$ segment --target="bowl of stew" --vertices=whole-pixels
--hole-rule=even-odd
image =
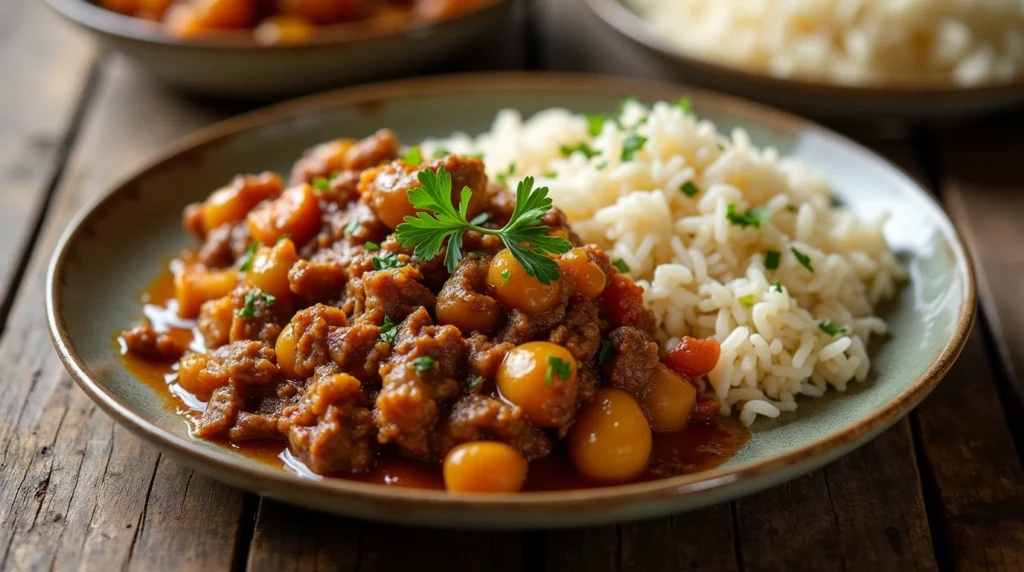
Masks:
[[[883,159],[839,136],[794,117],[719,95],[668,84],[602,78],[487,74],[399,81],[321,94],[227,121],[181,142],[84,210],[61,239],[47,274],[47,316],[57,353],[81,388],[119,422],[183,462],[228,483],[272,497],[356,517],[424,525],[511,527],[587,525],[656,516],[706,506],[795,478],[861,445],[907,413],[939,382],[964,344],[974,313],[974,287],[967,255],[946,216],[923,189]],[[739,153],[749,144],[770,145],[829,173],[837,200],[865,218],[882,205],[893,221],[884,235],[910,277],[878,311],[889,333],[867,344],[871,374],[846,388],[831,390],[773,417],[760,405],[756,419],[735,414],[756,398],[717,393],[715,370],[733,342],[704,334],[661,340],[660,311],[646,301],[638,259],[632,269],[605,247],[581,239],[585,221],[567,217],[573,206],[554,185],[573,170],[589,168],[616,178],[665,145],[650,128],[666,116],[707,135],[710,123],[693,123],[685,93],[704,122],[748,129],[750,139],[711,140],[693,156]],[[461,134],[508,133],[494,115],[505,108],[538,118],[574,111],[602,116],[600,135],[559,153],[552,175],[547,165],[509,164],[491,147],[480,156]],[[796,253],[771,265],[779,279],[757,295],[782,296],[825,272],[827,261]],[[745,238],[791,223],[800,216],[780,204],[778,210],[721,212]],[[820,323],[806,333],[828,343],[834,360],[847,324]],[[632,143],[602,158],[620,125],[630,125]],[[627,99],[618,122],[607,116],[630,95],[655,102],[648,106]],[[688,185],[672,186],[677,201],[689,200]],[[643,107],[646,127],[627,120]],[[591,123],[577,117],[581,137]]]
[[[266,99],[301,94],[336,86],[413,73],[449,57],[513,15],[511,0],[369,0],[268,2],[263,0],[192,0],[174,3],[163,0],[46,0],[49,5],[68,20],[96,35],[106,44],[125,55],[158,80],[187,92],[220,97]]]

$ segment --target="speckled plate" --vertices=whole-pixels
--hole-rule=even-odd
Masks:
[[[858,127],[863,128],[863,121],[946,120],[980,115],[1024,103],[1024,80],[1008,84],[990,85],[965,88],[949,84],[910,86],[857,86],[779,77],[693,56],[670,44],[658,35],[622,0],[584,0],[605,24],[633,44],[651,54],[664,68],[667,75],[686,82],[750,98],[809,116],[840,123],[858,121]]]
[[[319,27],[310,41],[298,44],[264,45],[257,42],[251,30],[226,30],[201,38],[182,40],[169,36],[158,23],[127,16],[101,8],[91,0],[46,0],[49,6],[64,17],[94,34],[108,46],[126,55],[147,73],[170,85],[189,92],[205,95],[263,100],[310,93],[319,90],[409,74],[441,61],[512,17],[513,0],[490,0],[476,10],[437,22],[412,24],[396,29],[356,22]]]
[[[968,336],[975,310],[974,287],[969,259],[949,220],[923,188],[888,162],[850,140],[798,118],[757,105],[677,85],[580,76],[497,74],[410,80],[349,89],[298,100],[222,122],[180,142],[84,210],[62,238],[50,265],[46,295],[49,326],[57,352],[81,388],[117,421],[183,463],[242,488],[293,503],[359,517],[423,525],[514,528],[567,526],[637,519],[693,509],[745,495],[799,476],[843,455],[880,433],[919,403],[947,372]],[[887,238],[908,265],[910,281],[881,314],[891,325],[892,337],[873,350],[873,376],[845,392],[801,401],[798,412],[755,424],[751,441],[729,462],[708,472],[650,482],[589,490],[492,495],[450,495],[444,492],[403,489],[331,479],[311,480],[253,461],[221,446],[191,438],[184,420],[166,408],[163,398],[124,370],[111,344],[114,333],[140,317],[138,296],[170,256],[193,242],[181,227],[181,207],[204,196],[236,173],[273,169],[284,171],[308,145],[338,136],[362,137],[383,126],[394,128],[405,142],[456,131],[483,132],[499,109],[512,106],[527,114],[555,105],[585,112],[609,112],[627,95],[649,100],[674,98],[689,94],[699,114],[714,120],[724,129],[744,125],[758,145],[770,145],[828,173],[840,199],[865,218],[888,211]]]

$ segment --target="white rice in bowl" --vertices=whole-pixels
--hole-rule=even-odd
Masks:
[[[853,85],[881,85],[935,83],[969,86],[1010,82],[1024,75],[1024,4],[1019,0],[628,0],[662,40],[693,56],[772,74],[779,77],[795,77]]]
[[[883,219],[864,222],[834,203],[827,179],[770,148],[756,149],[741,128],[726,137],[709,121],[696,119],[683,105],[660,102],[648,108],[632,100],[624,104],[619,118],[602,121],[559,109],[547,109],[525,122],[515,110],[500,111],[490,131],[474,138],[464,134],[423,143],[425,156],[441,149],[460,154],[482,153],[490,173],[512,186],[529,174],[549,189],[556,206],[564,211],[580,236],[622,259],[645,292],[645,303],[657,316],[657,335],[665,352],[675,347],[682,336],[712,337],[721,344],[721,358],[707,377],[726,414],[735,412],[747,426],[759,415],[774,417],[797,408],[797,396],[821,397],[829,388],[844,391],[851,381],[863,381],[869,374],[870,359],[865,349],[871,336],[887,333],[887,324],[873,313],[876,305],[892,294],[906,274],[882,236]]]

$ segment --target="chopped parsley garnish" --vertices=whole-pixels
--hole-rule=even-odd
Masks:
[[[275,245],[279,244],[286,240],[290,239],[292,235],[291,233],[285,233],[278,237],[277,242],[276,240]]]
[[[368,251],[378,251],[380,250],[380,246],[376,243],[371,241],[368,241],[364,243],[364,248]]]
[[[594,167],[599,171],[605,169],[608,165],[609,164],[607,160],[603,160]]]
[[[275,297],[260,290],[251,290],[246,293],[244,300],[244,306],[238,310],[237,315],[243,318],[251,318],[255,316],[255,304],[261,297],[267,307],[273,306],[276,301]]]
[[[724,145],[720,143],[716,143],[717,148],[721,151],[723,151],[725,150],[725,146]]]
[[[746,307],[752,307],[755,302],[753,294],[748,294],[743,296],[739,297],[740,304]]]
[[[418,372],[425,372],[431,369],[436,365],[436,361],[433,357],[429,356],[422,356],[412,360],[412,363]]]
[[[613,266],[618,269],[621,273],[626,274],[630,272],[630,268],[628,264],[621,258],[616,258],[612,263]]]
[[[597,362],[599,366],[604,364],[611,356],[613,347],[610,341],[605,340],[601,342],[599,351],[597,357]]]
[[[776,281],[774,285],[774,290],[779,293],[783,292],[782,286],[780,281]]]
[[[502,282],[502,284],[507,284],[511,277],[511,271],[507,269],[502,271],[500,275]]]
[[[686,196],[691,198],[695,196],[700,192],[698,187],[691,181],[688,181],[680,186],[680,191],[686,195]]]
[[[419,146],[414,146],[407,151],[402,157],[402,160],[406,163],[410,165],[418,165],[422,163],[422,157]]]
[[[433,152],[432,157],[436,159],[437,158],[441,158],[453,154],[448,150],[443,148],[439,148]]]
[[[741,213],[737,212],[735,204],[730,203],[727,207],[726,217],[732,224],[740,226],[742,228],[746,228],[750,226],[759,229],[762,223],[766,221],[770,218],[770,210],[765,206],[756,207],[745,213]]]
[[[546,385],[551,386],[553,381],[553,377],[556,376],[564,380],[570,379],[572,372],[572,362],[563,360],[555,356],[548,356],[548,366],[545,375]]]
[[[847,332],[846,328],[836,326],[829,321],[826,321],[819,323],[819,327],[822,331],[831,336],[834,336],[838,334],[844,334]]]
[[[328,179],[332,181],[340,176],[341,176],[342,172],[340,171],[333,171],[330,175]]]
[[[414,216],[409,216],[397,227],[395,235],[402,247],[413,248],[415,256],[422,260],[431,260],[439,253],[447,238],[446,267],[451,274],[463,257],[462,246],[464,232],[471,230],[484,234],[498,236],[527,273],[545,284],[560,278],[559,265],[547,255],[567,252],[572,245],[564,238],[547,235],[551,228],[541,224],[542,217],[553,207],[546,187],[534,188],[534,177],[527,177],[518,184],[515,207],[507,224],[500,229],[485,228],[466,219],[472,192],[468,187],[462,189],[458,208],[452,204],[452,180],[448,172],[442,167],[436,173],[428,169],[420,172],[418,176],[421,187],[408,191],[410,204],[421,211]]]
[[[404,263],[398,259],[397,255],[393,252],[388,252],[384,255],[379,257],[371,257],[371,264],[375,270],[379,270],[391,268],[398,268],[405,265]]]
[[[256,252],[260,246],[260,242],[252,242],[249,246],[241,259],[241,263],[238,269],[243,272],[247,272],[251,269]]]
[[[385,316],[384,322],[380,331],[380,340],[390,345],[394,344],[398,331],[397,326],[389,317]]]
[[[351,235],[355,234],[358,230],[360,228],[361,224],[359,220],[352,220],[345,228],[345,235]]]
[[[796,249],[791,247],[791,251],[799,263],[809,271],[813,273],[814,272],[813,268],[811,264],[810,257]]]
[[[497,180],[502,186],[507,187],[507,177],[511,176],[515,173],[516,169],[516,164],[513,160],[509,165],[506,172],[498,174],[496,178]]]
[[[567,145],[561,145],[560,150],[562,155],[568,157],[577,152],[581,153],[588,159],[601,155],[600,151],[595,150],[589,146],[589,144],[585,142],[581,142],[571,146]]]
[[[674,105],[682,110],[685,114],[689,114],[693,113],[693,109],[691,100],[687,97],[683,97],[676,101]]]
[[[765,251],[765,260],[764,265],[767,270],[774,270],[778,269],[781,257],[781,253],[777,251],[771,250]]]
[[[589,136],[596,137],[602,132],[604,123],[611,119],[609,116],[601,114],[587,115],[588,127]]]
[[[647,138],[636,134],[630,134],[623,142],[623,146],[621,160],[625,162],[633,160],[635,153],[641,149],[647,143]]]
[[[549,171],[544,174],[544,177],[548,178],[553,179],[557,178],[558,174],[557,172],[553,171]]]
[[[330,190],[330,183],[327,178],[321,177],[317,177],[312,180],[312,185],[315,191],[320,192],[324,192]]]
[[[467,385],[470,390],[474,389],[481,385],[484,380],[483,376],[476,374],[471,374],[467,380]]]
[[[799,209],[796,206],[792,205],[788,205],[784,208],[786,208],[786,210],[792,213],[797,213]]]

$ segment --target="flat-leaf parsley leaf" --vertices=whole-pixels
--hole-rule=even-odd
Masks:
[[[745,213],[739,213],[736,209],[735,204],[730,203],[727,207],[726,218],[733,224],[745,228],[749,226],[759,229],[762,223],[766,221],[770,218],[770,210],[766,207],[756,207]]]
[[[398,332],[397,330],[397,326],[389,317],[385,316],[384,322],[380,331],[380,339],[384,342],[390,345],[393,345]]]
[[[601,155],[600,151],[595,150],[589,146],[589,144],[585,142],[581,142],[574,145],[561,145],[560,150],[562,155],[568,157],[577,152],[581,153],[588,159]]]
[[[604,364],[611,356],[613,347],[611,342],[607,340],[601,341],[599,352],[597,358],[597,362],[599,366]]]
[[[813,273],[814,270],[811,264],[810,257],[795,248],[791,247],[791,251],[792,253],[799,263],[809,271]]]
[[[239,267],[239,271],[246,272],[251,269],[256,252],[260,245],[260,242],[252,242],[241,259],[241,263]]]
[[[688,181],[682,184],[679,190],[687,196],[691,198],[695,196],[699,193],[699,189],[692,181]]]
[[[628,264],[621,258],[616,258],[612,263],[613,266],[618,269],[621,273],[626,274],[630,272],[630,268]]]
[[[545,375],[546,385],[551,386],[553,381],[553,377],[556,376],[564,380],[570,379],[572,372],[572,362],[563,360],[555,356],[548,356],[548,366]]]
[[[435,367],[436,361],[433,357],[429,356],[422,356],[412,360],[412,363],[418,372],[425,372]]]
[[[257,301],[262,298],[267,307],[273,306],[276,301],[275,297],[260,290],[251,290],[246,293],[244,300],[244,306],[236,313],[243,318],[251,318],[255,316],[255,305]]]
[[[834,336],[838,334],[846,334],[846,328],[836,326],[829,321],[825,321],[820,323],[819,322],[819,327],[822,331],[831,336]]]
[[[405,265],[402,261],[398,259],[396,254],[393,252],[388,252],[384,255],[379,257],[371,257],[371,264],[375,270],[379,270],[391,268],[398,268]]]
[[[419,146],[415,146],[411,148],[403,155],[402,160],[406,163],[413,166],[418,165],[422,163],[422,157]]]
[[[765,251],[765,260],[764,265],[767,270],[774,270],[778,269],[781,257],[781,253],[777,251],[771,250]]]
[[[647,138],[636,134],[631,134],[623,140],[621,159],[624,162],[632,161],[636,152],[643,148],[647,141]]]

